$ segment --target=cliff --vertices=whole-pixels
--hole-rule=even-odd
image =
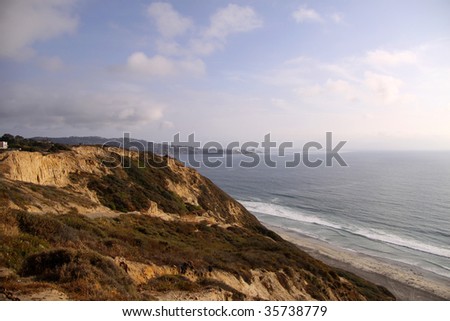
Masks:
[[[110,148],[83,146],[53,153],[12,151],[0,153],[0,297],[7,299],[136,300],[393,300],[393,296],[385,289],[339,269],[334,269],[311,257],[263,226],[241,205],[196,171],[171,158]]]

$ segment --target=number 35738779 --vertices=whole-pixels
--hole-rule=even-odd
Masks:
[[[304,305],[306,306],[265,306],[264,316],[274,316],[272,317],[280,316],[290,316],[294,317],[295,316],[299,317],[303,316],[307,317],[308,316],[325,316],[327,310],[327,306],[310,306]]]

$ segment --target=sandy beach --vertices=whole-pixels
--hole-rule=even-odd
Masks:
[[[295,244],[307,253],[331,266],[346,270],[366,279],[374,283],[385,287],[395,295],[398,300],[411,300],[415,301],[432,300],[450,300],[450,279],[444,277],[422,269],[398,262],[377,258],[360,253],[340,248],[328,243],[291,231],[278,227],[265,225],[287,240]]]

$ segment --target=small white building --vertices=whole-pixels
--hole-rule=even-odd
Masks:
[[[4,141],[0,141],[0,149],[7,149],[8,147],[8,143]]]

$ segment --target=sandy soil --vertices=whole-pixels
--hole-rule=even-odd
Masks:
[[[377,258],[337,247],[325,242],[287,230],[272,226],[266,226],[273,230],[287,240],[297,245],[306,252],[329,265],[349,271],[374,283],[385,287],[395,295],[398,300],[450,300],[450,279],[444,277],[422,269],[390,260]]]

